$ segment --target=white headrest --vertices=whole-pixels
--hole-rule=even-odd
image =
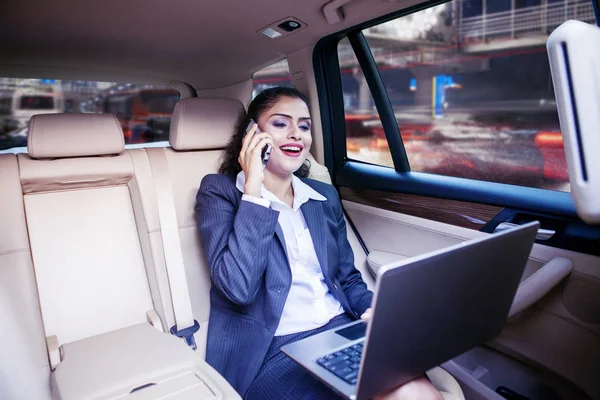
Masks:
[[[28,153],[30,157],[38,159],[43,158],[58,158],[117,154],[124,152],[124,139],[121,127],[116,117],[111,114],[43,114],[33,116],[29,122],[28,145]]]
[[[232,135],[235,124],[240,114],[245,111],[243,105],[239,100],[222,98],[188,98],[180,100],[176,105],[173,114],[170,131],[170,144],[174,150],[196,150],[221,149],[225,147]]]

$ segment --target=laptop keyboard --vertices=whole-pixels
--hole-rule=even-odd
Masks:
[[[363,341],[319,358],[316,362],[321,366],[351,385],[355,385],[357,381],[358,371],[363,348],[364,341]]]

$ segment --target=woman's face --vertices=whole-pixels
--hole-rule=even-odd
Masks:
[[[312,143],[310,114],[307,106],[302,99],[290,97],[281,97],[273,107],[262,114],[257,122],[261,131],[269,133],[273,140],[273,148],[266,169],[278,175],[287,175],[291,174],[300,168],[306,159]]]

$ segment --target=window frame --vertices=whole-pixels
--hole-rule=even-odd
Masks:
[[[361,69],[373,98],[386,138],[393,162],[394,169],[399,172],[410,172],[410,167],[408,157],[403,143],[392,105],[379,70],[377,66],[371,50],[361,29],[348,34],[348,38],[359,63]]]
[[[351,27],[323,38],[316,45],[313,52],[313,63],[323,126],[325,163],[334,177],[337,168],[348,162],[355,162],[373,165],[362,161],[347,158],[346,146],[345,115],[341,77],[338,55],[338,46],[341,39],[348,38],[367,82],[383,127],[394,164],[394,170],[404,173],[411,171],[399,129],[386,89],[367,42],[363,35],[362,30],[441,4],[446,3],[452,0],[433,0],[406,8]],[[331,132],[343,132],[343,134],[332,135]]]
[[[534,212],[539,212],[579,220],[570,193],[551,190],[412,171],[403,165],[403,158],[408,162],[405,150],[394,113],[386,109],[391,104],[380,74],[364,36],[362,30],[432,7],[449,2],[449,0],[434,0],[406,8],[354,26],[323,38],[316,44],[313,54],[313,63],[322,123],[325,163],[331,174],[334,185],[347,187],[401,192],[466,201],[472,201]],[[343,38],[348,38],[354,50],[372,95],[384,129],[394,164],[394,168],[387,167],[347,158],[346,147],[345,116],[341,78],[337,49],[339,43]],[[592,0],[597,24],[599,20],[600,0]]]

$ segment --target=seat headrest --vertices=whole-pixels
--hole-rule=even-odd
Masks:
[[[28,153],[30,157],[38,159],[43,158],[58,158],[121,154],[124,150],[124,139],[122,130],[119,122],[113,114],[44,114],[35,115],[30,119],[28,137]]]
[[[240,115],[245,111],[243,105],[239,100],[222,98],[188,98],[180,100],[176,105],[173,114],[170,130],[170,136],[169,140],[172,148],[176,150],[197,150],[220,149],[224,148],[232,135],[235,123]]]

